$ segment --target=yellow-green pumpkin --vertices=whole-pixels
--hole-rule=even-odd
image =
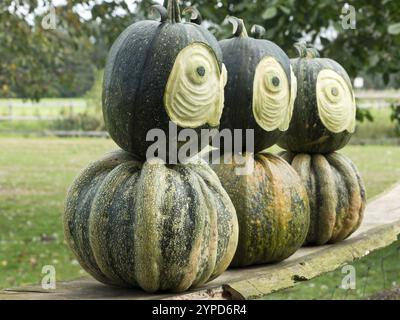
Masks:
[[[225,164],[221,159],[221,164],[212,166],[220,179],[223,186],[231,198],[236,209],[239,223],[239,239],[237,251],[231,265],[236,267],[275,262],[281,261],[290,256],[303,245],[308,231],[310,215],[307,193],[299,177],[292,167],[280,157],[266,153],[261,153],[253,155],[247,152],[244,156],[245,164],[233,157],[232,164]],[[238,175],[237,169],[245,167],[254,169],[246,175]],[[230,154],[224,157],[232,157]]]
[[[300,176],[307,190],[310,203],[311,214],[310,227],[307,238],[307,243],[312,244],[322,245],[326,243],[334,243],[345,239],[355,232],[361,224],[366,203],[366,193],[363,181],[358,170],[351,160],[339,153],[333,153],[325,155],[319,154],[297,154],[286,152],[280,154],[290,163]]]
[[[99,281],[116,286],[139,287],[149,292],[168,290],[178,292],[206,283],[223,273],[232,260],[237,245],[238,227],[234,206],[211,168],[204,162],[189,163],[185,165],[167,166],[156,160],[143,163],[138,161],[131,155],[123,151],[118,151],[109,154],[88,166],[77,178],[69,190],[63,219],[66,240],[84,269]]]

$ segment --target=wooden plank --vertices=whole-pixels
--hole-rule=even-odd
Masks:
[[[337,244],[318,247],[308,247],[302,248],[294,255],[281,263],[270,265],[256,266],[248,268],[228,270],[220,277],[203,287],[181,294],[161,294],[151,295],[139,290],[122,289],[105,286],[90,278],[85,278],[73,281],[57,283],[57,289],[53,291],[44,290],[37,286],[8,289],[0,293],[0,299],[249,299],[258,298],[272,292],[293,286],[297,282],[311,279],[326,272],[332,271],[343,265],[365,256],[376,250],[383,248],[397,241],[400,234],[400,184],[380,197],[370,202],[366,209],[364,222],[358,231],[349,239]]]

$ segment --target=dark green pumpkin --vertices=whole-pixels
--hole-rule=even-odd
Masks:
[[[279,141],[278,145],[289,151],[299,153],[328,153],[336,151],[344,147],[349,141],[355,129],[355,123],[356,111],[355,98],[351,82],[345,70],[336,62],[330,59],[320,58],[316,49],[306,48],[304,44],[298,44],[300,57],[291,61],[294,73],[297,78],[297,96],[294,107],[293,115],[289,129]]]
[[[230,164],[213,165],[213,169],[220,179],[223,186],[231,198],[236,209],[239,223],[239,239],[237,251],[231,265],[236,267],[275,262],[281,261],[290,256],[302,246],[305,240],[309,226],[310,213],[306,190],[297,174],[289,164],[280,157],[266,153],[259,153],[254,156],[249,153],[244,154],[245,164],[234,161]],[[237,168],[254,167],[254,171],[247,175],[238,175]]]
[[[225,102],[220,129],[240,129],[244,130],[249,129],[254,130],[254,151],[251,145],[246,145],[245,133],[243,131],[242,142],[242,149],[237,151],[259,152],[275,144],[284,131],[288,128],[291,116],[293,101],[295,97],[295,92],[291,92],[291,88],[296,89],[296,85],[292,85],[293,78],[291,72],[290,60],[281,48],[271,41],[260,39],[264,31],[263,27],[257,26],[252,27],[252,37],[248,36],[243,21],[232,16],[229,20],[235,27],[233,38],[220,41],[220,45],[223,53],[223,61],[228,71],[228,80],[225,90]],[[256,81],[258,72],[264,81]],[[284,100],[280,98],[282,94],[286,95]],[[257,117],[257,112],[263,115]],[[265,118],[265,122],[258,119]]]
[[[334,243],[345,239],[358,229],[362,221],[366,202],[366,194],[364,184],[360,175],[355,165],[348,158],[341,154],[337,153],[333,153],[325,155],[317,154],[296,154],[285,152],[281,154],[294,168],[300,176],[307,190],[310,203],[311,215],[310,229],[307,238],[307,243],[312,244],[322,245],[326,243]]]
[[[184,128],[192,128],[200,132],[200,128],[211,128],[218,127],[223,105],[223,88],[226,74],[222,62],[222,54],[217,41],[206,29],[194,23],[181,21],[177,0],[168,0],[168,11],[162,6],[153,6],[161,14],[161,21],[141,21],[130,26],[120,35],[111,48],[104,73],[103,96],[103,111],[106,127],[114,141],[123,149],[136,155],[143,161],[146,157],[146,152],[153,141],[146,141],[147,134],[153,129],[160,129],[168,135],[169,121],[174,122],[178,128],[178,134]],[[167,91],[169,83],[174,90]]]
[[[77,178],[69,190],[63,219],[66,240],[84,269],[99,281],[116,286],[140,287],[149,292],[162,290],[183,291],[191,287],[199,286],[223,273],[230,263],[236,250],[238,231],[237,220],[232,202],[220,183],[218,178],[208,165],[202,162],[167,167],[159,161],[140,163],[131,155],[123,151],[117,151],[109,154],[102,159],[88,166]]]

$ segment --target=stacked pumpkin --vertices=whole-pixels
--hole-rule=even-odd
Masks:
[[[295,103],[293,118],[288,130],[279,142],[280,146],[288,151],[280,154],[293,166],[300,176],[307,189],[311,212],[310,228],[307,237],[307,243],[321,245],[327,243],[334,243],[345,239],[358,229],[362,221],[366,200],[365,187],[356,166],[345,156],[335,151],[345,147],[355,130],[356,112],[355,97],[350,80],[345,70],[336,62],[330,59],[322,59],[314,48],[309,48],[304,44],[296,44],[299,54],[299,58],[290,60],[298,82],[298,95]]]
[[[170,119],[178,126],[178,132],[186,128],[198,129],[218,126],[222,112],[226,74],[222,61],[222,54],[217,41],[208,31],[193,23],[182,23],[177,0],[169,0],[167,9],[161,6],[153,7],[161,16],[161,21],[144,21],[133,24],[122,33],[111,49],[105,71],[103,94],[103,110],[106,126],[112,138],[123,150],[111,153],[87,167],[78,177],[69,190],[64,217],[64,225],[66,240],[78,259],[82,267],[96,279],[109,285],[140,287],[149,292],[162,290],[183,291],[211,280],[224,272],[231,262],[237,245],[238,231],[237,219],[234,206],[216,175],[208,165],[198,160],[184,164],[168,165],[156,158],[147,159],[146,152],[152,142],[146,142],[146,135],[152,129],[160,129],[167,133]]]
[[[235,206],[239,223],[239,243],[232,265],[237,267],[281,261],[290,256],[302,246],[306,238],[309,225],[310,213],[307,193],[296,171],[281,157],[262,151],[276,143],[289,126],[296,97],[296,79],[293,73],[288,56],[273,42],[261,39],[265,29],[257,25],[252,28],[252,37],[248,36],[243,20],[230,16],[229,21],[234,25],[234,38],[220,42],[224,61],[228,71],[228,80],[225,90],[225,105],[221,121],[221,129],[241,130],[254,129],[254,143],[247,143],[244,133],[239,144],[242,148],[231,153],[225,151],[222,159],[213,168],[219,177]],[[251,169],[242,175],[238,175],[238,170],[242,167]]]
[[[355,113],[354,95],[346,72],[336,63],[327,59],[318,59],[314,50],[300,46],[301,58],[292,61],[275,43],[261,39],[265,29],[254,25],[249,36],[242,20],[232,17],[228,19],[234,25],[234,38],[219,42],[206,30],[198,25],[202,18],[195,9],[188,9],[192,21],[182,23],[178,0],[168,0],[167,8],[157,5],[153,7],[161,17],[161,21],[144,21],[133,24],[122,33],[111,49],[105,71],[103,93],[103,113],[108,132],[121,149],[106,155],[83,170],[69,190],[64,217],[64,228],[66,240],[83,268],[99,281],[116,286],[139,287],[149,292],[162,291],[183,291],[203,284],[219,276],[231,265],[236,267],[281,261],[290,256],[306,242],[320,244],[344,239],[359,226],[365,202],[365,193],[359,173],[350,160],[334,152],[345,145],[354,129]],[[189,127],[201,135],[204,128],[254,130],[254,141],[249,141],[244,133],[237,142],[241,147],[230,152],[224,148],[219,164],[211,167],[199,158],[184,163],[168,164],[147,154],[153,142],[148,141],[148,133],[153,129],[169,132],[170,121],[177,126],[176,135]],[[289,151],[280,157],[263,151],[278,142]],[[174,155],[167,152],[170,148],[167,144],[164,151],[167,163]],[[238,168],[250,169],[238,175]]]

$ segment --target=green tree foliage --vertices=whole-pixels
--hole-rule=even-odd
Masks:
[[[67,0],[65,5],[56,7],[57,25],[56,30],[44,30],[40,24],[46,12],[36,12],[39,3],[50,4],[51,0],[1,0],[0,5],[0,97],[15,95],[32,98],[37,98],[58,93],[61,87],[82,88],[78,81],[84,79],[90,80],[94,73],[93,66],[100,68],[104,66],[105,58],[110,46],[123,29],[135,21],[148,17],[153,0],[133,1],[134,5],[127,6],[128,1],[120,0],[93,1],[89,0]],[[265,38],[275,42],[288,52],[289,56],[295,57],[296,53],[293,48],[293,43],[304,38],[320,47],[322,56],[334,59],[341,63],[353,78],[360,74],[377,77],[386,85],[390,81],[391,85],[399,87],[399,83],[391,79],[399,79],[400,59],[400,1],[396,0],[373,1],[369,0],[336,0],[306,0],[302,1],[288,0],[197,0],[181,2],[183,6],[195,5],[203,15],[204,23],[219,39],[230,37],[232,27],[223,23],[227,15],[233,15],[243,19],[249,29],[254,23],[264,26],[267,31]],[[349,12],[342,13],[342,9],[346,8],[346,4],[354,6],[356,17],[356,29],[343,29],[342,18]],[[91,13],[85,18],[80,15],[82,8]],[[30,23],[28,17],[35,13]]]
[[[395,123],[395,130],[397,135],[400,136],[400,105],[396,104],[393,104],[391,107],[391,118],[390,116],[391,121]]]
[[[390,74],[399,73],[400,69],[400,16],[400,1],[394,0],[373,1],[369,0],[339,0],[335,1],[327,0],[306,0],[302,1],[288,0],[257,0],[251,1],[211,0],[197,0],[196,3],[204,18],[216,23],[214,27],[217,37],[228,37],[229,28],[220,25],[227,15],[233,15],[244,19],[248,28],[255,24],[263,25],[267,29],[266,38],[275,42],[288,52],[291,57],[295,57],[296,53],[293,49],[293,43],[307,36],[311,42],[321,44],[322,48],[321,56],[334,58],[343,65],[352,77],[356,76],[362,71],[367,74],[380,74],[388,82]],[[342,24],[349,12],[341,13],[346,3],[354,7],[356,20],[355,29],[345,29]]]
[[[95,74],[95,67],[102,67],[110,45],[124,28],[139,18],[142,19],[141,11],[131,12],[124,1],[112,1],[96,2],[88,0],[68,0],[66,4],[55,7],[56,29],[47,29],[42,27],[42,21],[48,14],[52,0],[0,0],[0,97],[15,97],[37,99],[47,96],[62,96],[81,95],[93,85]],[[84,19],[79,12],[84,8],[92,15],[88,19]],[[44,4],[44,10],[38,10],[39,4]],[[148,1],[144,1],[143,5],[151,5]]]

